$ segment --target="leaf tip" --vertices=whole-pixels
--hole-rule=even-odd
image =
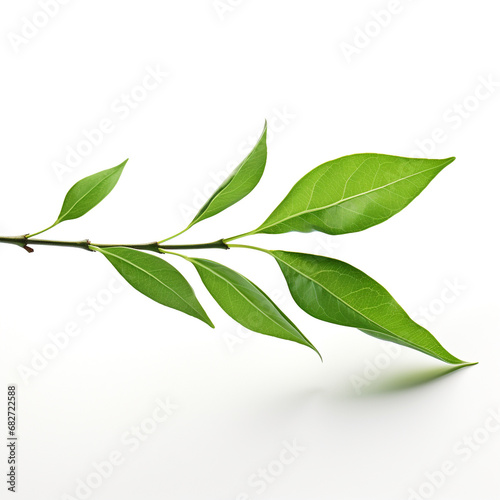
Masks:
[[[472,366],[476,365],[480,362],[462,362],[463,367]]]
[[[264,124],[264,126],[260,137],[257,143],[260,143],[264,138],[264,142],[268,141],[267,140],[267,132],[268,124],[267,119],[265,119]],[[263,144],[266,146],[267,148],[267,144]]]
[[[452,361],[446,361],[450,364],[452,364],[455,369],[459,369],[464,368],[470,366],[476,365],[479,363],[477,362],[469,362],[453,357],[455,359]]]
[[[321,362],[323,363],[324,361],[321,354],[320,353],[317,349],[313,344],[309,342],[307,345],[313,350],[317,353],[320,358]]]

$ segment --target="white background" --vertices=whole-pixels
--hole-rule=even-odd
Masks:
[[[306,347],[242,330],[219,309],[187,262],[173,261],[191,282],[217,329],[146,299],[124,283],[102,256],[74,249],[38,248],[30,255],[16,247],[0,246],[0,348],[3,409],[8,383],[18,386],[18,499],[263,499],[498,499],[500,494],[500,431],[489,415],[500,410],[498,252],[498,152],[500,92],[498,9],[495,1],[266,1],[262,0],[101,2],[92,0],[57,3],[48,19],[37,1],[23,0],[1,5],[1,108],[0,235],[13,235],[36,231],[54,222],[67,189],[78,179],[131,158],[117,187],[103,203],[80,220],[64,223],[46,235],[54,238],[144,242],[162,238],[181,230],[220,177],[243,158],[260,133],[265,117],[270,126],[268,163],[261,183],[244,201],[179,237],[179,242],[209,241],[247,231],[259,225],[299,178],[320,163],[347,154],[366,152],[458,158],[408,208],[387,222],[362,233],[333,238],[319,233],[253,237],[244,243],[319,253],[346,260],[380,281],[417,320],[425,324],[454,355],[480,364],[442,376],[448,366],[407,348],[389,358],[386,344],[356,331],[311,319],[292,302],[277,266],[267,256],[242,250],[204,252],[247,275],[275,298],[324,356],[324,364]],[[70,323],[80,328],[55,355],[53,338]],[[115,453],[123,458],[107,477],[98,476],[94,467]],[[177,407],[165,422],[153,421],[158,397]],[[82,146],[85,136],[104,121],[109,125],[99,144]],[[81,146],[87,155],[61,174],[69,149]],[[134,427],[151,431],[135,450],[127,439]],[[157,82],[147,78],[148,91],[140,88],[149,70],[157,72]],[[298,445],[297,457],[284,453],[285,443]],[[5,479],[7,455],[2,451],[0,471]],[[1,410],[1,435],[6,434],[5,409]],[[1,497],[10,498],[2,479]],[[265,470],[269,481],[257,477]],[[92,490],[80,486],[89,480]]]

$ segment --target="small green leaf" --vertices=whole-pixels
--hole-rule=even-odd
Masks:
[[[355,154],[324,163],[311,171],[298,181],[281,203],[261,226],[248,234],[267,233],[275,234],[293,231],[308,232],[315,230],[333,235],[357,232],[378,224],[388,219],[406,207],[430,182],[443,168],[452,162],[454,158],[438,160],[407,158],[377,154]]]
[[[103,254],[128,283],[137,290],[158,303],[178,310],[201,320],[213,328],[213,324],[198,301],[191,286],[179,271],[160,257],[133,249],[121,247],[113,247],[101,248],[90,245],[90,248]]]
[[[85,214],[98,204],[110,193],[117,183],[128,160],[127,158],[124,162],[117,166],[97,173],[80,180],[69,190],[66,196],[60,213],[57,219],[56,224],[64,221],[78,218]]]
[[[29,238],[42,233],[65,221],[78,218],[85,214],[102,201],[112,190],[118,181],[125,165],[128,159],[118,166],[102,171],[82,179],[72,186],[66,195],[59,215],[55,222],[47,228],[37,232],[29,234],[25,237]]]
[[[415,349],[450,364],[464,364],[465,362],[455,357],[445,350],[431,333],[411,319],[385,288],[361,271],[344,262],[326,257],[299,253],[280,251],[269,251],[279,264],[295,302],[306,312],[314,317],[331,323],[358,328],[365,333],[380,339],[394,342],[401,345]]]
[[[247,329],[260,333],[296,342],[309,347],[319,353],[292,322],[264,292],[253,283],[240,274],[218,263],[209,260],[196,258],[187,258],[196,268],[205,286],[220,306],[228,315]]]
[[[263,174],[266,163],[267,155],[266,137],[267,133],[267,122],[257,143],[249,154],[217,189],[199,211],[189,226],[190,227],[199,222],[215,215],[226,209],[239,201],[245,197],[253,190],[260,180]]]

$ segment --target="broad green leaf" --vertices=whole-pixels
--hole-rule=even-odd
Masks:
[[[217,189],[209,199],[203,206],[190,224],[189,227],[205,219],[212,217],[236,203],[245,197],[253,190],[260,180],[263,174],[266,163],[267,155],[266,137],[267,133],[267,122],[262,133],[257,143],[249,154]]]
[[[453,364],[461,364],[465,363],[446,351],[431,333],[413,321],[384,287],[361,271],[344,262],[330,258],[308,254],[280,251],[268,251],[278,263],[284,275],[295,302],[306,312],[314,317],[328,322],[357,328],[372,336],[418,350],[445,362]]]
[[[356,154],[337,159],[323,164],[314,169],[298,181],[281,203],[260,227],[248,234],[267,233],[278,234],[292,231],[309,232],[315,230],[334,235],[360,231],[385,221],[406,207],[430,182],[443,168],[452,162],[454,158],[439,160],[417,159],[375,154]]]
[[[196,258],[187,258],[196,268],[205,286],[220,306],[228,315],[247,329],[260,333],[296,342],[307,346],[319,353],[292,322],[264,292],[253,283],[240,274],[218,263],[209,260]]]
[[[69,190],[66,196],[60,213],[55,224],[65,221],[78,218],[85,214],[98,204],[110,193],[117,183],[128,160],[117,166],[97,173],[80,180]]]
[[[91,246],[89,247],[103,254],[128,283],[137,290],[158,303],[178,310],[201,320],[213,328],[213,324],[198,301],[191,286],[179,271],[160,257],[133,249],[121,247],[112,247],[102,248]]]

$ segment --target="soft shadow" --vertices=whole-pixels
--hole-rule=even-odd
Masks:
[[[455,365],[408,372],[403,374],[399,373],[391,378],[382,377],[365,388],[363,388],[363,394],[370,395],[384,394],[394,392],[410,389],[434,382],[458,370],[475,365],[476,363],[469,363],[467,364]]]

